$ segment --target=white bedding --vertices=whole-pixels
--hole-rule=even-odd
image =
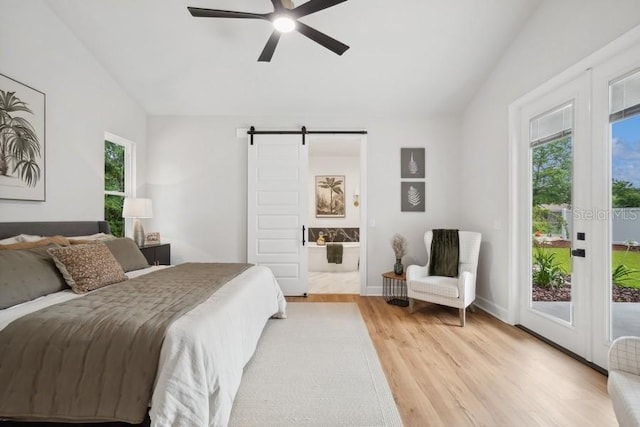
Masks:
[[[225,426],[228,422],[234,397],[239,387],[244,366],[254,353],[258,340],[269,317],[286,317],[286,302],[276,279],[268,268],[255,265],[233,279],[204,302],[174,322],[167,331],[161,352],[150,412],[151,426]],[[49,295],[0,311],[0,330],[17,318],[51,305],[80,297],[69,290]],[[131,278],[166,267],[156,267],[126,273]]]

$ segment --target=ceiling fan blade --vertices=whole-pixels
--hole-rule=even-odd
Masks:
[[[283,9],[283,6],[281,0],[271,0],[272,3],[275,11],[277,12],[282,9]]]
[[[276,47],[280,38],[281,32],[277,30],[274,30],[267,42],[258,60],[260,62],[270,62],[273,55]]]
[[[320,11],[346,1],[347,0],[310,0],[307,2],[302,4],[291,11],[292,15],[298,18],[309,15],[316,12]]]
[[[227,18],[233,18],[256,19],[267,19],[264,14],[231,11],[210,9],[199,8],[193,7],[187,7],[192,16],[197,17]]]
[[[330,50],[339,55],[342,55],[350,47],[329,36],[303,23],[298,21],[296,24],[296,30],[305,36]]]

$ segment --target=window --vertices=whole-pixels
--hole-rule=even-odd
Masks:
[[[107,133],[105,136],[104,157],[104,218],[109,223],[111,232],[113,235],[121,237],[125,235],[125,221],[122,217],[123,202],[125,197],[133,197],[133,178],[135,175],[133,170],[134,166],[134,143],[119,137]]]

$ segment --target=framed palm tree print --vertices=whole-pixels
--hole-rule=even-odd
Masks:
[[[315,183],[315,196],[316,218],[345,218],[345,196],[344,192],[345,184],[345,176],[333,175],[322,175],[316,176]]]
[[[45,94],[6,76],[0,74],[0,199],[45,201]]]

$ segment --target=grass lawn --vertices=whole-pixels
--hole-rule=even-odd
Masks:
[[[640,252],[632,251],[619,251],[613,251],[612,262],[612,270],[616,268],[618,265],[623,264],[630,269],[638,270],[639,273],[631,274],[622,286],[640,289]],[[566,272],[571,272],[571,265],[570,248],[546,248],[543,250],[556,253],[555,261],[561,264],[561,265]]]

